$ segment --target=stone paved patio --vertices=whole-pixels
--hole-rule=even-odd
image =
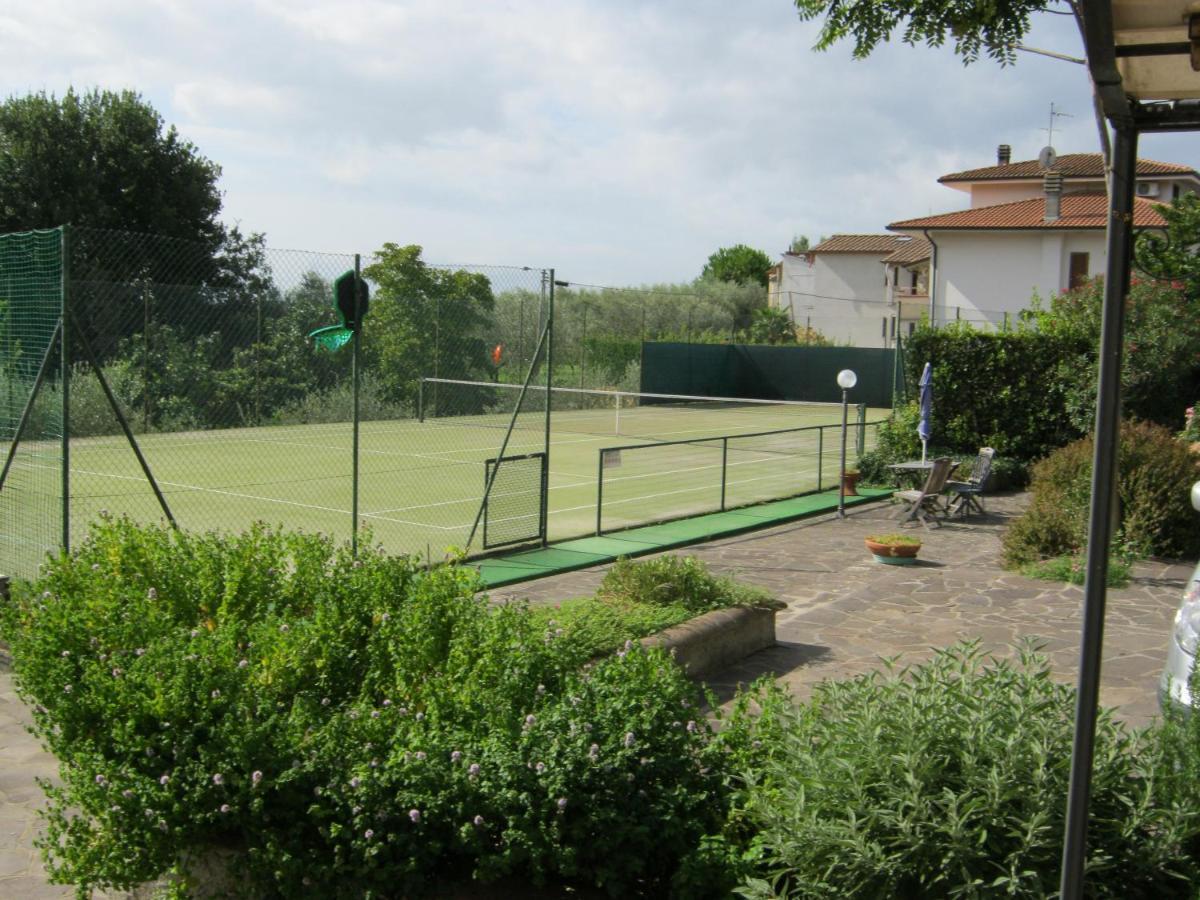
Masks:
[[[827,516],[688,548],[715,570],[764,586],[788,605],[778,616],[778,646],[756,654],[710,681],[721,696],[729,697],[737,685],[771,672],[802,698],[821,679],[856,674],[878,666],[881,657],[902,654],[907,661],[927,658],[931,648],[978,637],[987,649],[1002,652],[1021,637],[1032,637],[1044,643],[1058,678],[1075,679],[1082,589],[1022,578],[998,566],[1002,525],[1021,510],[1025,497],[1017,495],[988,498],[989,515],[925,532],[920,565],[909,568],[880,566],[872,561],[861,544],[864,534],[895,528],[886,504],[853,509],[844,521]],[[1131,586],[1110,592],[1104,651],[1102,700],[1132,724],[1146,724],[1156,713],[1156,687],[1176,606],[1191,564],[1154,561],[1140,564]],[[54,762],[24,729],[29,714],[14,693],[9,661],[0,648],[0,898],[70,898],[70,889],[48,885],[33,845],[42,798],[34,779],[53,775]],[[604,575],[601,567],[490,592],[494,599],[528,598],[537,604],[592,592]]]

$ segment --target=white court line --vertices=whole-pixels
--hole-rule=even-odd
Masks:
[[[237,492],[157,479],[158,484],[196,492],[209,493],[237,498],[297,507],[346,515],[350,515],[351,510],[334,508],[313,504]],[[458,530],[466,526],[442,526],[424,522],[417,522],[392,518],[377,514],[359,512],[361,516],[395,524],[402,524],[448,531]],[[100,472],[72,467],[72,473],[123,480],[145,482],[144,476],[131,476]],[[31,466],[23,463],[22,468],[55,468],[43,466]]]

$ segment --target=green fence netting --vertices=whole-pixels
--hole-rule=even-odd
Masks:
[[[3,488],[0,492],[0,571],[32,575],[43,556],[58,547],[62,538],[62,392],[59,344],[55,337],[61,312],[63,276],[62,235],[58,229],[0,236],[0,420],[6,451]]]

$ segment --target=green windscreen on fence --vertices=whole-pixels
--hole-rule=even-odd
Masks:
[[[648,393],[687,394],[699,396],[839,402],[843,399],[835,378],[841,369],[855,370],[858,380],[849,397],[851,403],[861,403],[873,407],[892,407],[894,355],[891,349],[871,348],[751,345],[747,344],[699,344],[668,342],[645,342],[642,346],[640,391]]]
[[[0,235],[0,427],[3,431],[5,460],[8,466],[0,493],[0,572],[30,574],[38,562],[59,545],[62,537],[61,455],[62,413],[61,368],[54,336],[61,312],[63,277],[62,236],[59,230]],[[43,371],[43,381],[34,396],[39,369]],[[17,433],[23,416],[25,426]]]

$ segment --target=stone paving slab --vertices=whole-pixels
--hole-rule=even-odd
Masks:
[[[788,605],[777,616],[777,644],[708,679],[725,699],[741,685],[769,672],[804,698],[820,680],[855,675],[881,666],[880,658],[901,655],[906,662],[928,658],[932,648],[979,637],[988,651],[1006,652],[1014,641],[1027,636],[1044,643],[1056,677],[1071,682],[1076,676],[1082,589],[1024,578],[1000,568],[1000,538],[1004,525],[1024,507],[1025,495],[988,497],[988,514],[924,531],[920,565],[895,568],[874,563],[861,542],[866,534],[896,528],[886,503],[854,508],[841,520],[829,515],[673,551],[695,555],[716,570],[764,587]],[[1156,690],[1173,616],[1192,564],[1152,561],[1139,564],[1130,587],[1110,591],[1100,698],[1131,724],[1147,724],[1157,712]],[[48,884],[33,842],[40,828],[37,813],[44,801],[34,779],[54,777],[55,762],[25,729],[30,715],[13,690],[10,661],[0,646],[0,898],[69,898],[73,890]],[[593,593],[608,567],[602,566],[489,592],[495,600],[526,598],[537,604]]]
[[[987,514],[929,529],[913,529],[925,541],[917,565],[909,567],[877,565],[862,546],[865,534],[896,529],[893,507],[882,503],[850,510],[844,519],[825,516],[674,551],[696,555],[714,570],[762,586],[788,605],[777,617],[777,646],[759,653],[707,680],[721,697],[730,697],[737,686],[769,672],[803,698],[822,679],[850,676],[881,667],[883,658],[899,655],[911,663],[928,658],[934,648],[977,637],[989,652],[1008,653],[1015,642],[1029,637],[1044,645],[1056,678],[1073,684],[1077,673],[1083,588],[1026,578],[1000,567],[1001,536],[1004,526],[1025,507],[1027,494],[988,497]],[[1165,656],[1173,617],[1192,562],[1149,561],[1138,564],[1130,586],[1109,591],[1100,699],[1133,725],[1147,724],[1157,713],[1157,682]],[[488,592],[496,600],[526,598],[537,604],[593,593],[607,570],[605,566]]]

